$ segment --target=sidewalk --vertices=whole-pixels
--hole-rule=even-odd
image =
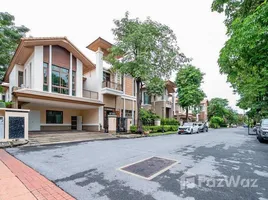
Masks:
[[[65,192],[43,176],[38,173],[15,158],[7,153],[6,151],[0,149],[0,199],[3,200],[37,200],[35,199],[42,200],[74,200],[74,198]]]

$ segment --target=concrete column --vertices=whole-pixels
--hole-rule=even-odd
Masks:
[[[48,92],[52,92],[52,45],[49,45],[49,64],[48,79]]]
[[[108,129],[109,133],[116,133],[116,117],[118,116],[114,115],[109,115],[108,118]]]
[[[69,95],[72,96],[72,53],[70,53],[70,62],[69,77]]]
[[[83,96],[82,92],[83,88],[83,66],[82,62],[78,59],[77,60],[76,76],[76,95],[77,97],[81,97]]]
[[[125,99],[123,99],[123,117],[125,117]]]
[[[100,48],[99,48],[96,53],[96,86],[98,94],[98,100],[102,102],[103,102],[103,95],[101,93],[103,77],[103,53]],[[100,107],[99,108],[99,113],[98,118],[99,124],[103,125],[102,126],[102,128],[104,124],[103,119],[104,121],[103,117],[104,107],[102,106]],[[100,129],[100,125],[99,127],[99,131],[101,131]]]

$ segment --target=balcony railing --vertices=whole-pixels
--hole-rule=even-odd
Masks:
[[[94,99],[98,99],[98,92],[91,91],[89,90],[85,90],[84,88],[83,93],[83,97],[86,98]]]
[[[123,91],[122,84],[112,82],[108,81],[103,81],[102,83],[102,87],[105,88],[105,87],[110,88],[116,90]]]

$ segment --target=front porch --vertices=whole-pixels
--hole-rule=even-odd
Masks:
[[[16,106],[20,108],[28,109],[30,110],[29,117],[29,131],[69,131],[73,130],[98,131],[100,130],[100,115],[99,115],[101,108],[104,104],[100,101],[87,98],[75,97],[67,95],[51,93],[37,91],[33,90],[25,89],[20,89],[13,92],[15,99],[14,101]]]

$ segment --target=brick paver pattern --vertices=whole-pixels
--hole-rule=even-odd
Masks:
[[[34,170],[12,156],[5,151],[0,149],[0,200],[37,200],[35,199],[42,200],[73,200],[75,199],[46,178]]]

